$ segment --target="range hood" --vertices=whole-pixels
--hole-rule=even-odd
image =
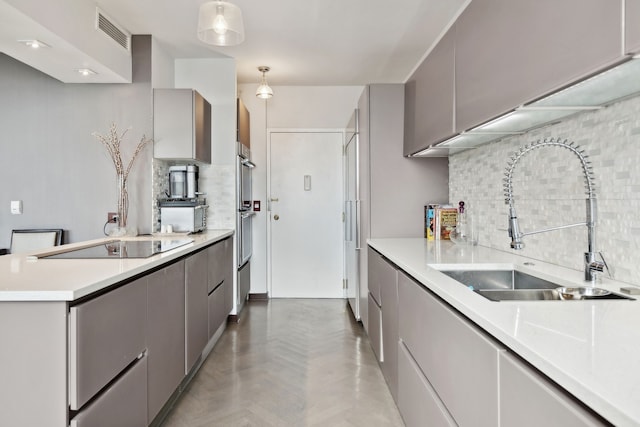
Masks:
[[[512,135],[523,134],[531,130],[560,120],[567,117],[584,111],[601,109],[614,102],[636,95],[640,93],[640,55],[629,57],[622,62],[615,66],[563,89],[532,102],[518,107],[496,118],[461,133],[453,137],[433,145],[412,155],[411,157],[445,157]]]

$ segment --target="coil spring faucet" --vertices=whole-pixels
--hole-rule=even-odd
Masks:
[[[505,203],[509,205],[509,226],[508,230],[511,240],[510,247],[517,250],[523,249],[525,245],[522,240],[524,236],[573,227],[586,225],[588,232],[588,250],[584,253],[585,269],[585,281],[594,282],[596,277],[595,272],[602,272],[606,264],[596,260],[595,229],[597,218],[597,206],[594,179],[590,162],[584,150],[572,142],[551,138],[546,138],[521,147],[510,159],[504,179]],[[512,177],[516,166],[522,157],[532,151],[544,147],[557,147],[567,149],[579,158],[584,175],[587,193],[586,206],[586,221],[584,222],[560,226],[524,233],[520,231],[514,203],[512,184]]]

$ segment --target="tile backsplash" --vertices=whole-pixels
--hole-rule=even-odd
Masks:
[[[208,205],[206,223],[208,229],[235,229],[236,225],[235,165],[199,165],[199,192],[205,192]],[[166,197],[165,193],[168,189],[168,180],[169,166],[176,164],[186,164],[182,162],[169,161],[158,159],[153,159],[153,179],[152,216],[153,232],[159,232],[160,228],[159,216],[160,211],[157,205],[157,199]]]
[[[596,249],[602,251],[615,279],[640,285],[640,166],[640,97],[634,97],[600,110],[583,113],[525,134],[507,138],[449,157],[449,198],[452,204],[464,200],[479,229],[479,244],[510,252],[508,232],[508,207],[505,203],[503,180],[508,160],[522,146],[541,139],[552,137],[573,141],[585,150],[593,167],[598,205]],[[519,162],[514,172],[513,189],[516,209],[522,231],[527,232],[555,226],[584,222],[586,215],[586,196],[585,182],[579,159],[568,150],[555,147],[542,147],[526,154]],[[524,237],[525,248],[517,253],[533,258],[579,270],[583,270],[583,254],[587,249],[587,226],[578,226],[573,228],[554,231]]]

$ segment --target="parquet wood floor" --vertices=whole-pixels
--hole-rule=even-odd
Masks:
[[[404,426],[378,366],[363,328],[353,320],[345,300],[301,299],[273,299],[267,302],[251,302],[246,305],[239,324],[230,324],[192,382],[171,411],[162,427],[257,426],[261,427],[300,426],[372,427],[383,426]]]

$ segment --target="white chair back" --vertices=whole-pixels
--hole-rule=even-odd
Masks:
[[[59,245],[61,240],[61,234],[62,230],[13,230],[12,235],[10,252],[13,254],[20,253],[25,253],[53,247]]]

